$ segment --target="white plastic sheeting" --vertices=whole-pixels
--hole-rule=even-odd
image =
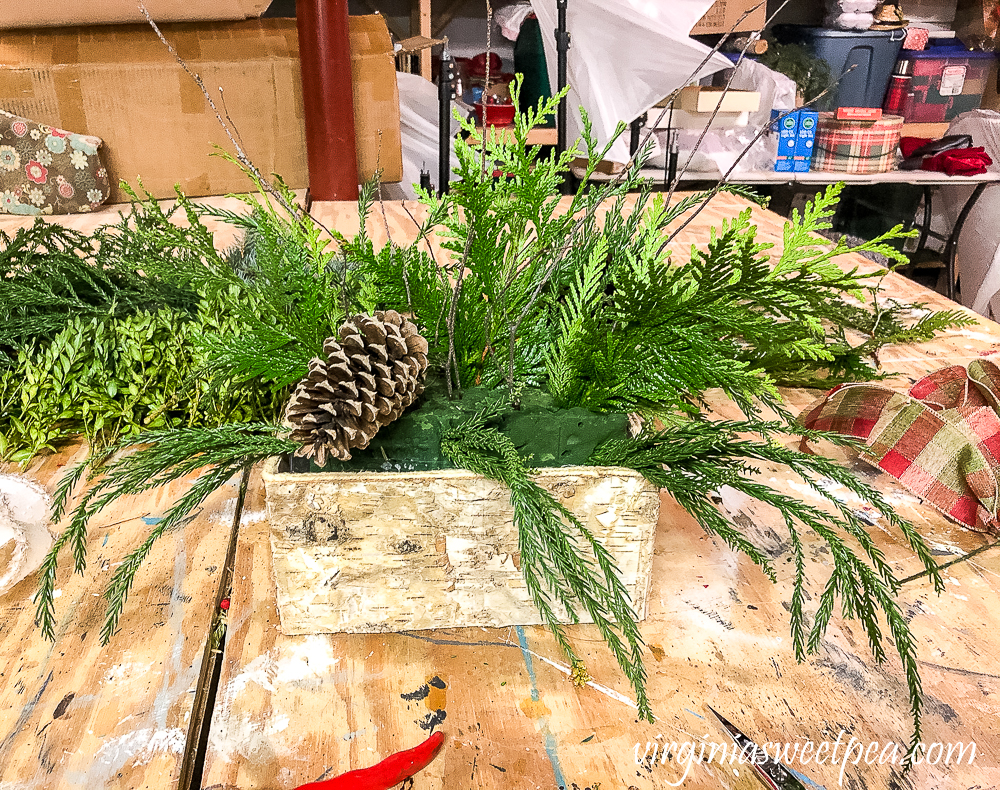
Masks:
[[[51,500],[47,493],[36,483],[20,475],[0,474],[0,559],[5,564],[0,567],[0,594],[5,592],[23,579],[40,565],[53,541],[48,529]]]
[[[418,75],[397,72],[398,89],[400,100],[400,112],[403,170],[402,191],[407,199],[416,199],[412,184],[419,183],[421,169],[430,171],[432,183],[437,188],[439,152],[439,114],[438,89],[436,85]],[[452,133],[458,133],[457,121],[452,117]],[[457,159],[452,152],[451,167],[458,167]]]
[[[502,7],[496,11],[495,20],[499,27],[503,36],[509,40],[516,42],[522,25],[527,17],[532,13],[532,8],[528,2]]]
[[[681,111],[674,112],[674,125],[679,128],[679,172],[686,171],[687,175],[717,178],[726,174],[732,166],[734,173],[741,173],[771,170],[777,153],[776,138],[768,134],[755,141],[758,131],[770,123],[771,109],[789,110],[795,107],[796,85],[791,79],[752,60],[744,59],[732,75],[730,86],[732,90],[758,91],[761,95],[760,108],[755,113],[719,114],[697,151],[692,154],[709,114],[692,114]],[[664,168],[668,132],[661,128],[655,132],[659,144],[647,164],[653,167]],[[664,127],[669,120],[666,116],[660,126]],[[656,117],[650,117],[649,122],[654,122]],[[740,156],[749,147],[746,155]]]
[[[696,79],[732,66],[731,62],[721,55],[715,54],[697,74],[693,73],[711,49],[688,37],[691,29],[713,4],[713,0],[572,0],[568,6],[567,25],[572,44],[568,54],[568,139],[571,143],[582,133],[581,104],[592,121],[594,134],[602,145],[610,140],[619,121],[630,122],[673,91]],[[551,85],[555,91],[557,84],[557,55],[554,32],[557,25],[556,0],[530,0],[539,19]],[[627,135],[618,140],[607,158],[619,162],[629,161]]]
[[[986,187],[967,219],[957,245],[957,267],[961,280],[961,300],[964,305],[993,320],[1000,320],[1000,221],[1000,185],[991,185]],[[1000,176],[1000,113],[988,110],[976,110],[961,115],[950,124],[948,134],[970,134],[974,145],[983,146],[993,161],[990,171]],[[944,205],[949,227],[953,227],[959,213],[974,189],[970,186],[947,186],[941,188],[935,200],[935,205]]]

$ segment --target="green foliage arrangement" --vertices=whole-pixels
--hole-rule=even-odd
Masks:
[[[204,270],[214,264],[218,272],[232,267],[215,252],[211,238],[186,201],[166,213],[156,201],[136,202],[130,216],[89,236],[40,221],[11,238],[0,231],[0,459],[23,462],[82,432],[97,451],[144,428],[205,427],[235,422],[276,419],[282,404],[267,387],[210,383],[200,373],[212,357],[198,345],[201,338],[231,333],[243,324],[231,309],[237,293],[219,277],[207,281]],[[170,219],[185,209],[195,221],[191,228],[178,228]]]
[[[769,45],[767,51],[758,60],[767,67],[785,75],[794,81],[805,102],[811,102],[816,99],[830,87],[832,76],[828,63],[814,54],[804,45],[793,43],[781,43],[769,36],[767,40]]]
[[[248,214],[224,213],[180,203],[190,223],[180,230],[148,203],[96,247],[136,265],[144,274],[114,287],[185,295],[179,302],[160,301],[158,309],[189,323],[191,364],[170,375],[189,382],[170,403],[201,402],[200,387],[246,419],[196,411],[136,433],[136,419],[114,423],[120,439],[66,477],[57,495],[58,518],[78,482],[93,482],[46,560],[36,601],[39,626],[51,638],[55,624],[53,592],[58,553],[69,545],[77,572],[86,569],[87,520],[119,496],[144,491],[199,468],[207,471],[118,570],[107,593],[108,613],[102,636],[111,639],[137,569],[155,538],[234,474],[268,455],[294,452],[273,415],[342,320],[353,313],[394,310],[411,317],[431,346],[428,390],[479,404],[473,412],[443,426],[439,456],[508,485],[519,531],[522,568],[532,598],[580,677],[585,673],[555,610],[590,614],[634,689],[640,714],[651,719],[641,637],[634,612],[610,556],[579,521],[533,482],[529,471],[540,460],[503,430],[509,419],[536,392],[560,409],[578,409],[624,423],[626,414],[640,415],[643,429],[631,439],[624,432],[592,449],[589,464],[633,468],[677,499],[703,526],[777,579],[773,558],[719,512],[712,496],[725,485],[778,508],[788,528],[794,577],[790,627],[798,658],[820,649],[823,633],[838,607],[843,617],[859,619],[877,661],[885,659],[887,637],[906,669],[916,744],[920,734],[921,695],[912,636],[894,597],[900,585],[860,519],[822,484],[831,478],[858,496],[905,537],[939,588],[940,579],[923,539],[872,490],[828,459],[788,450],[779,440],[801,432],[782,407],[778,383],[874,378],[874,355],[883,344],[919,340],[968,321],[960,312],[928,314],[913,326],[902,319],[908,306],[875,303],[879,278],[841,269],[833,259],[853,249],[825,244],[814,232],[827,228],[839,190],[834,186],[786,225],[783,252],[775,261],[757,239],[749,208],[715,230],[702,249],[673,253],[670,227],[700,210],[712,194],[692,195],[669,206],[640,180],[638,163],[615,182],[582,185],[563,203],[557,190],[575,156],[587,156],[592,171],[603,155],[586,128],[582,150],[546,156],[526,143],[529,130],[555,109],[559,96],[517,118],[512,141],[489,141],[483,150],[458,143],[458,177],[446,195],[421,194],[427,212],[414,241],[376,246],[365,231],[365,220],[377,207],[377,185],[368,185],[360,199],[361,226],[356,237],[325,236],[284,187],[259,184],[263,198],[247,198]],[[829,502],[826,510],[814,507],[768,486],[759,476],[758,463],[784,464]],[[206,213],[241,228],[243,241],[228,253],[216,253],[200,219]],[[122,320],[114,297],[65,304],[66,314]],[[745,414],[743,422],[711,420],[704,393],[722,390]],[[813,579],[802,534],[813,533],[830,547],[826,579]],[[17,354],[61,353],[50,334],[21,334]],[[898,230],[858,247],[901,259],[889,243]],[[427,240],[432,233],[444,239],[446,259],[435,259]],[[99,255],[86,265],[110,271]],[[255,392],[260,400],[238,401],[243,391]],[[743,188],[725,188],[753,199]]]

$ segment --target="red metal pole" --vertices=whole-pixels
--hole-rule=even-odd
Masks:
[[[358,196],[358,181],[347,0],[297,0],[296,11],[301,68],[310,192],[313,200],[356,200]]]

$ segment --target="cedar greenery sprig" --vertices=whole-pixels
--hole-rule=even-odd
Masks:
[[[717,508],[711,498],[724,485],[779,510],[789,535],[794,572],[790,611],[790,624],[796,658],[802,660],[818,651],[839,599],[842,617],[860,620],[877,664],[886,660],[880,611],[889,627],[889,637],[905,670],[913,727],[909,752],[913,753],[921,739],[921,686],[914,639],[895,597],[901,586],[855,509],[832,491],[829,481],[842,486],[871,507],[888,525],[901,531],[940,594],[945,588],[929,548],[911,524],[900,518],[881,494],[829,459],[786,448],[774,439],[788,431],[850,447],[857,444],[835,434],[807,432],[798,427],[775,422],[690,420],[631,439],[609,441],[597,449],[591,459],[595,465],[622,466],[637,470],[653,484],[671,494],[709,533],[717,535],[735,550],[745,554],[774,581],[777,575],[767,551],[736,530]],[[807,528],[828,545],[833,566],[812,615],[812,626],[805,608],[809,586],[801,527]],[[761,472],[750,462],[759,461],[786,466],[832,507],[832,512],[812,506],[756,480]],[[748,433],[770,438],[762,439],[747,438]],[[861,549],[860,556],[851,546],[851,540]]]
[[[135,258],[124,260],[102,249],[101,235],[90,236],[38,219],[32,226],[21,229],[12,237],[0,230],[0,368],[11,365],[20,347],[49,340],[62,329],[70,318],[121,317],[166,307],[189,313],[193,311],[197,300],[194,294],[162,280],[138,273]]]
[[[153,527],[140,545],[130,552],[116,570],[104,593],[107,609],[101,632],[102,643],[106,644],[114,634],[136,573],[157,539],[167,531],[180,525],[199,504],[236,474],[271,456],[294,452],[298,444],[277,436],[279,429],[274,425],[252,423],[207,429],[174,429],[146,431],[113,447],[106,456],[94,456],[76,467],[60,482],[55,495],[54,515],[61,516],[76,485],[85,477],[92,483],[75,506],[68,525],[56,540],[42,564],[39,588],[35,596],[37,622],[46,638],[55,639],[54,595],[58,555],[68,545],[73,553],[75,572],[82,574],[86,568],[88,524],[95,515],[122,496],[133,495],[156,488],[201,470],[201,474]],[[105,462],[107,458],[116,455],[113,461]]]
[[[573,623],[580,622],[576,607],[581,606],[592,619],[635,692],[639,716],[649,721],[654,720],[646,689],[646,672],[642,654],[644,645],[629,594],[621,580],[611,554],[572,513],[531,479],[526,464],[511,439],[487,423],[498,414],[502,399],[486,406],[460,426],[444,434],[441,441],[442,452],[457,466],[503,483],[508,487],[516,527],[522,574],[531,597],[560,648],[565,652],[576,674],[585,672],[582,661],[574,650],[557,615],[555,606],[561,607]]]

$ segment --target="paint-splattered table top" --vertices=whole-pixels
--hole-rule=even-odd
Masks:
[[[573,687],[562,653],[542,628],[462,629],[401,634],[284,636],[279,627],[262,491],[255,489],[248,504],[252,515],[238,539],[229,635],[205,767],[204,786],[216,790],[287,788],[369,764],[422,740],[438,724],[449,736],[442,755],[416,778],[416,788],[554,788],[649,789],[677,785],[685,772],[676,766],[681,743],[728,742],[706,709],[713,706],[759,742],[817,743],[845,732],[838,758],[851,741],[905,742],[910,730],[899,664],[873,665],[862,633],[853,625],[834,625],[817,657],[802,665],[795,661],[789,638],[787,578],[774,587],[757,569],[705,534],[683,510],[664,498],[657,534],[649,615],[641,628],[648,645],[649,688],[659,722],[640,725],[625,682],[592,626],[569,629],[595,680],[584,689]],[[993,552],[948,570],[948,592],[939,599],[920,581],[907,585],[901,597],[917,639],[928,708],[924,729],[927,742],[975,741],[980,752],[973,767],[918,767],[904,779],[889,765],[847,766],[844,786],[875,788],[992,787],[1000,784],[996,735],[1000,704],[1000,606],[1000,560]],[[884,366],[902,374],[896,385],[948,363],[962,363],[1000,347],[1000,327],[985,323],[974,331],[954,332],[929,345],[886,350]],[[953,526],[886,478],[875,481],[931,541],[942,560],[984,544],[984,537]],[[369,216],[369,232],[377,240],[412,236],[419,207],[388,203]],[[731,499],[723,503],[740,527],[770,536],[778,550],[783,532],[772,514],[750,502]],[[728,768],[694,766],[681,785],[686,788],[757,787],[739,764]],[[708,229],[747,206],[739,198],[721,197],[678,239],[677,251],[707,239]],[[312,208],[325,224],[348,234],[357,228],[354,206],[328,203]],[[951,303],[894,274],[885,280],[888,293],[945,308]],[[892,535],[877,528],[873,533],[901,578],[918,568]],[[760,240],[781,245],[783,223],[777,216],[755,208]],[[667,760],[637,767],[635,746],[675,742]],[[838,787],[839,769],[800,765],[808,786]],[[817,393],[790,390],[789,405],[803,408]]]
[[[205,660],[230,546],[238,481],[233,481],[205,502],[198,515],[183,527],[161,538],[140,573],[121,620],[121,631],[103,648],[99,636],[105,603],[101,595],[120,559],[140,544],[160,515],[192,481],[188,479],[137,500],[123,501],[101,513],[93,522],[88,547],[88,572],[83,577],[72,574],[71,559],[64,557],[57,581],[57,630],[55,643],[45,642],[34,625],[33,594],[38,584],[35,572],[0,597],[0,789],[9,790],[73,788],[170,789],[184,783],[191,772],[194,750],[187,747],[197,738],[209,665]],[[64,471],[86,455],[78,446],[59,455],[36,460],[23,472],[52,493]],[[111,205],[91,214],[46,218],[83,232],[117,222],[124,208]],[[233,241],[232,228],[206,220],[220,249]],[[11,235],[34,219],[0,215],[0,229]],[[208,198],[198,201],[239,212],[243,203],[233,198]]]
[[[373,635],[284,636],[279,630],[262,488],[254,478],[240,521],[222,676],[208,731],[202,787],[218,790],[277,790],[370,764],[423,739],[434,725],[449,733],[443,754],[416,778],[418,788],[661,788],[758,787],[743,766],[694,766],[682,782],[683,743],[728,743],[707,712],[710,704],[759,742],[817,743],[845,732],[840,755],[851,737],[864,743],[906,740],[910,729],[898,664],[874,667],[861,634],[853,625],[835,624],[817,658],[798,665],[788,636],[788,580],[772,586],[755,568],[703,533],[682,509],[662,501],[648,618],[643,624],[656,725],[639,724],[626,685],[596,632],[586,625],[569,630],[595,680],[583,689],[572,686],[561,652],[542,628],[473,629]],[[235,481],[207,503],[198,517],[159,543],[125,609],[120,636],[101,650],[96,636],[102,605],[99,595],[115,561],[133,546],[183,484],[103,513],[90,538],[91,576],[60,575],[60,626],[55,645],[42,642],[32,627],[34,575],[0,599],[0,790],[76,787],[173,788],[191,781],[211,662],[205,659],[233,527]],[[989,552],[947,570],[947,594],[937,597],[920,581],[907,585],[901,597],[915,634],[928,706],[925,741],[977,743],[975,766],[920,766],[905,778],[889,765],[846,766],[843,786],[859,788],[986,788],[1000,786],[995,730],[1000,707],[1000,606],[1000,560]],[[974,330],[952,333],[931,344],[886,350],[882,363],[902,375],[897,386],[944,364],[961,363],[1000,348],[1000,327],[985,322]],[[928,538],[943,560],[983,545],[984,538],[951,525],[886,478],[876,482]],[[782,533],[770,512],[731,497],[722,503],[743,529],[758,530],[780,547]],[[389,202],[370,218],[372,236],[401,239],[413,233],[412,208]],[[737,198],[721,197],[683,234],[675,249],[707,239],[707,229],[746,206]],[[325,223],[348,233],[357,225],[354,206],[331,204],[313,208]],[[875,536],[900,577],[917,569],[893,536],[876,528]],[[50,490],[74,453],[41,460],[27,471]],[[894,275],[885,287],[902,298],[948,307],[948,302]],[[807,786],[839,787],[839,766],[799,766]],[[754,210],[761,241],[780,243],[782,222],[770,213]],[[636,766],[635,747],[650,755],[648,744],[667,744],[667,760]],[[790,406],[804,407],[816,393],[789,391]]]

